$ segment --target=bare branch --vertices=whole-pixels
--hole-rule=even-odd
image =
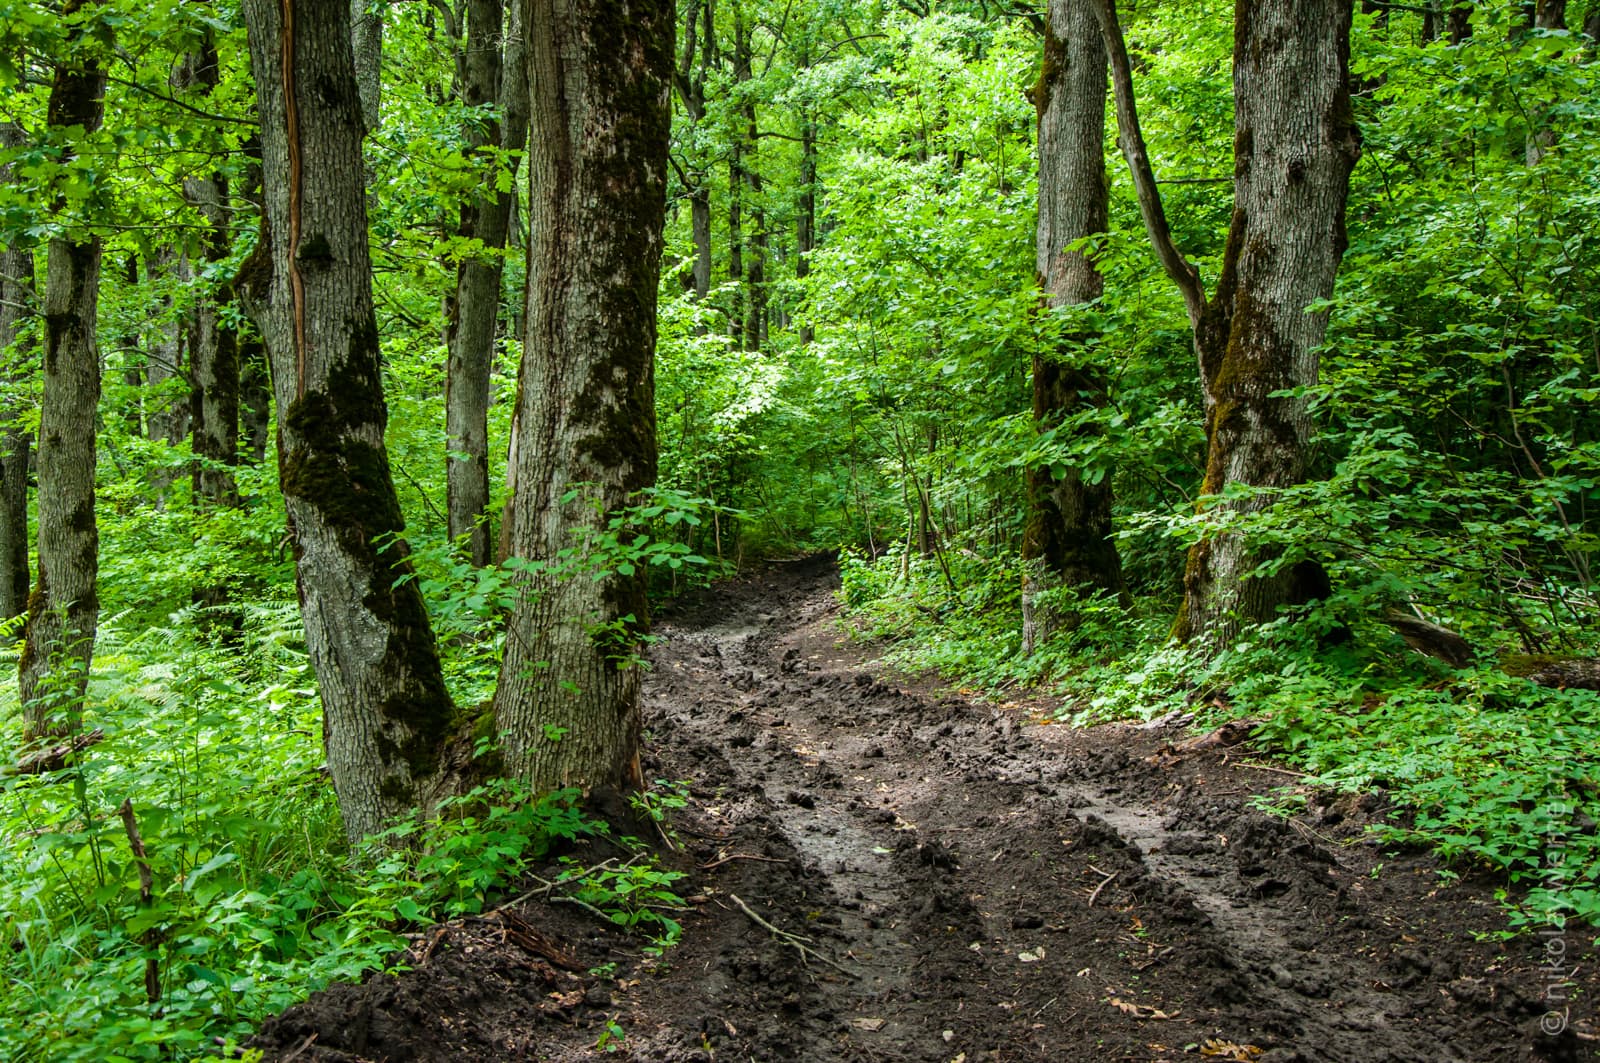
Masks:
[[[1197,327],[1208,305],[1198,271],[1174,244],[1140,127],[1134,97],[1130,62],[1123,33],[1118,21],[1114,0],[1089,0],[1100,25],[1110,62],[1118,126],[1118,143],[1128,164],[1147,233],[1162,267],[1182,292],[1192,327]]]

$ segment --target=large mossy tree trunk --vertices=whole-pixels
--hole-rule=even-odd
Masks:
[[[433,632],[412,573],[384,438],[386,419],[372,291],[361,151],[363,120],[352,57],[348,0],[248,0],[244,5],[260,120],[263,161],[264,239],[239,283],[270,357],[279,424],[280,483],[286,505],[307,643],[324,709],[324,746],[348,836],[359,840],[417,804],[427,805],[455,715],[444,685]]]
[[[28,531],[28,483],[32,437],[22,420],[27,382],[32,378],[37,352],[35,318],[38,305],[34,289],[34,258],[32,248],[10,245],[0,247],[0,381],[5,389],[0,404],[0,619],[8,620],[25,613],[30,584]],[[26,143],[26,132],[14,122],[0,122],[0,148],[17,148]],[[0,167],[0,186],[12,181],[10,166]]]
[[[1350,0],[1276,0],[1238,4],[1234,57],[1235,131],[1234,211],[1221,278],[1197,338],[1206,405],[1207,462],[1201,507],[1226,510],[1230,520],[1271,506],[1275,491],[1303,482],[1312,427],[1305,390],[1316,383],[1327,314],[1307,308],[1331,296],[1346,242],[1345,211],[1350,176],[1362,144],[1350,100],[1349,39],[1353,10]],[[1203,538],[1190,551],[1185,568],[1184,598],[1174,635],[1212,653],[1229,645],[1243,628],[1272,620],[1284,606],[1304,600],[1324,578],[1304,565],[1279,566],[1270,574],[1252,575],[1276,562],[1275,553],[1252,546],[1244,533],[1228,531]],[[1253,492],[1231,502],[1217,499],[1235,485]]]
[[[96,414],[100,393],[100,368],[96,332],[102,248],[100,238],[62,234],[49,240],[44,301],[43,390],[40,411],[38,459],[38,579],[29,598],[18,674],[25,741],[73,733],[79,730],[98,623],[98,533],[95,508]],[[99,131],[104,115],[105,75],[96,61],[83,57],[56,65],[46,119],[53,136],[66,139]],[[69,17],[85,6],[77,0],[69,0],[62,12]]]
[[[473,565],[491,564],[494,542],[487,519],[489,496],[488,420],[496,326],[499,318],[504,259],[515,193],[495,191],[500,179],[514,180],[497,163],[482,192],[462,205],[458,233],[463,239],[477,241],[481,249],[461,259],[446,322],[448,361],[446,381],[447,459],[447,516],[450,537],[464,538]],[[510,32],[504,30],[504,0],[470,0],[461,102],[476,109],[497,102],[498,119],[485,125],[473,124],[465,131],[469,150],[499,149],[519,153],[525,145],[528,119],[527,86],[521,27],[521,0],[511,0]]]
[[[1082,0],[1051,0],[1046,25],[1043,68],[1033,98],[1038,112],[1039,178],[1036,269],[1046,306],[1052,309],[1089,303],[1101,296],[1104,282],[1090,257],[1069,247],[1108,228],[1108,195],[1104,161],[1107,60],[1092,9]],[[1077,626],[1078,613],[1041,603],[1041,593],[1066,587],[1081,595],[1124,592],[1120,558],[1112,535],[1110,474],[1088,475],[1080,468],[1067,468],[1058,475],[1047,465],[1027,470],[1029,513],[1023,539],[1024,583],[1022,598],[1024,655],[1032,653],[1054,631]],[[1105,377],[1080,354],[1065,349],[1033,358],[1033,419],[1039,432],[1059,427],[1066,418],[1105,398]]]
[[[555,567],[533,575],[510,618],[494,710],[508,769],[540,789],[571,785],[612,790],[637,783],[640,669],[632,662],[647,620],[643,571],[559,572],[559,552],[604,537],[607,519],[655,479],[657,459],[653,388],[656,301],[664,218],[674,14],[671,0],[612,5],[598,0],[532,0],[528,25],[532,130],[529,153],[531,201],[527,320],[513,454],[517,492],[509,540],[515,556]]]

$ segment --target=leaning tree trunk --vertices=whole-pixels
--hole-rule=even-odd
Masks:
[[[324,745],[347,833],[353,840],[378,830],[411,807],[428,802],[454,715],[442,677],[435,641],[400,532],[404,528],[383,438],[386,420],[372,292],[361,152],[363,121],[352,58],[348,0],[246,0],[244,7],[258,104],[263,156],[264,238],[256,254],[241,272],[239,287],[267,345],[279,417],[279,471],[296,561],[297,583],[309,651],[324,708]]]
[[[99,354],[95,340],[102,246],[98,236],[80,240],[64,234],[49,240],[44,304],[45,340],[38,457],[38,580],[29,599],[19,673],[25,742],[78,731],[98,624],[98,532],[95,513],[96,411],[100,393]],[[48,125],[58,129],[78,128],[88,135],[100,129],[104,111],[105,75],[94,60],[83,60],[79,66],[57,65],[48,105]],[[73,0],[65,6],[68,14],[83,6]]]
[[[494,709],[508,768],[540,789],[571,785],[609,789],[637,783],[640,670],[634,659],[647,621],[644,574],[595,557],[604,571],[563,571],[557,555],[570,546],[586,553],[605,540],[607,519],[655,478],[657,458],[653,390],[656,299],[665,201],[674,12],[671,0],[631,3],[625,18],[603,0],[534,0],[529,9],[529,68],[533,127],[529,151],[531,200],[527,319],[514,447],[517,493],[510,539],[514,554],[551,567],[532,576],[510,619]]]
[[[1304,390],[1315,383],[1328,314],[1306,309],[1331,295],[1346,242],[1344,219],[1349,177],[1361,148],[1351,108],[1348,65],[1351,0],[1244,0],[1237,8],[1234,61],[1236,129],[1234,215],[1218,290],[1197,337],[1207,411],[1208,455],[1201,505],[1232,520],[1270,507],[1275,492],[1303,481],[1311,424]],[[1184,600],[1174,633],[1211,653],[1225,647],[1246,627],[1274,619],[1281,607],[1299,600],[1306,566],[1284,566],[1269,574],[1252,575],[1277,560],[1272,552],[1253,547],[1241,531],[1224,531],[1203,538],[1189,552],[1184,579]],[[1230,502],[1216,499],[1235,484],[1253,489],[1250,495]]]
[[[25,613],[29,588],[29,561],[27,487],[32,436],[20,420],[25,404],[17,396],[25,394],[36,354],[33,250],[24,247],[0,246],[0,380],[6,387],[0,403],[0,620],[8,620]],[[17,148],[27,141],[22,127],[10,122],[0,122],[0,147]],[[0,186],[11,182],[10,166],[0,167]]]
[[[495,192],[499,179],[515,180],[496,164],[494,173],[486,177],[485,193],[469,200],[461,209],[459,235],[479,242],[481,249],[462,259],[446,322],[448,361],[446,384],[448,533],[453,540],[466,536],[468,555],[475,566],[491,564],[493,543],[487,517],[489,498],[488,417],[496,326],[499,316],[504,259],[515,191]],[[511,28],[505,35],[505,63],[501,58],[503,0],[470,0],[462,102],[478,108],[497,99],[500,119],[485,129],[474,127],[466,131],[469,151],[492,147],[519,153],[527,141],[527,84],[521,37],[521,1],[512,1]]]
[[[1047,307],[1052,309],[1090,303],[1103,293],[1103,279],[1086,253],[1067,249],[1076,242],[1108,229],[1108,196],[1104,160],[1104,139],[1107,59],[1092,9],[1080,0],[1050,0],[1043,67],[1035,95],[1039,133],[1039,202],[1036,269]],[[1050,608],[1039,601],[1042,592],[1065,587],[1085,595],[1100,591],[1124,594],[1120,558],[1111,534],[1111,476],[1086,476],[1081,468],[1066,468],[1059,477],[1045,464],[1027,471],[1029,514],[1023,537],[1023,653],[1030,654],[1055,630],[1075,628],[1080,618],[1074,610]],[[1039,430],[1056,428],[1070,415],[1104,399],[1103,374],[1067,349],[1033,357],[1033,416]]]

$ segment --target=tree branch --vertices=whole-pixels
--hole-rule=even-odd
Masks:
[[[1182,293],[1192,327],[1198,327],[1207,305],[1198,270],[1174,244],[1139,124],[1134,96],[1130,62],[1123,33],[1117,18],[1114,0],[1089,0],[1099,23],[1110,62],[1118,127],[1118,142],[1129,167],[1147,234],[1163,268]]]

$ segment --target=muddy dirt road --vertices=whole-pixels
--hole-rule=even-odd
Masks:
[[[330,989],[267,1024],[258,1042],[273,1060],[565,1060],[712,1061],[1000,1063],[1182,1059],[1423,1063],[1595,1059],[1593,936],[1571,927],[1561,938],[1575,986],[1549,992],[1540,939],[1474,940],[1504,926],[1490,880],[1443,885],[1430,858],[1373,843],[1363,828],[1384,810],[1382,794],[1328,801],[1313,794],[1304,817],[1285,821],[1252,810],[1251,796],[1294,781],[1290,775],[1239,766],[1212,752],[1158,767],[1144,758],[1180,735],[1120,726],[1079,733],[875,671],[838,632],[832,565],[819,558],[772,567],[714,588],[662,618],[647,690],[648,776],[692,782],[690,805],[672,816],[680,846],[664,858],[688,872],[684,941],[659,961],[579,908],[534,903],[420,938],[406,973]],[[1548,1011],[1564,992],[1571,1008],[1564,1032],[1550,1037]]]

